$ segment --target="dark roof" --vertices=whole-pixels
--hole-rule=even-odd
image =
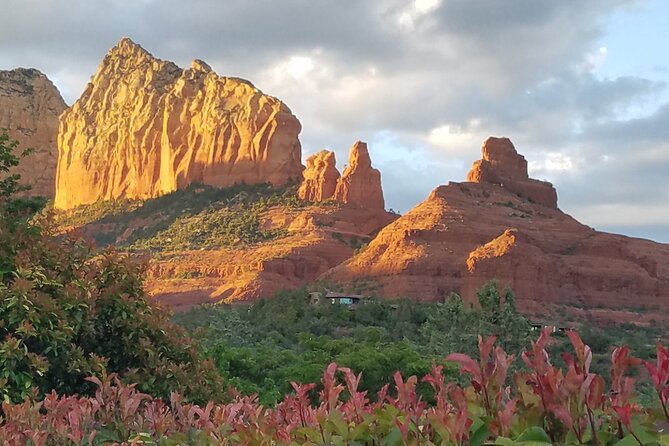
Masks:
[[[361,299],[365,297],[362,295],[352,294],[342,293],[328,292],[325,296],[325,298],[346,298]]]

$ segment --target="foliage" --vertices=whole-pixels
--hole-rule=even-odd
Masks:
[[[303,335],[295,349],[280,348],[275,346],[245,347],[231,347],[222,342],[217,344],[207,352],[224,376],[228,377],[228,383],[245,395],[258,394],[260,402],[264,404],[273,405],[291,390],[290,382],[316,382],[324,369],[332,361],[356,371],[365,371],[360,382],[360,388],[372,393],[380,391],[384,384],[390,381],[395,371],[399,371],[406,375],[413,374],[421,375],[429,372],[432,361],[423,355],[411,344],[405,341],[388,343],[375,340],[373,332],[368,341],[360,342],[349,338],[335,339]],[[429,389],[421,388],[422,396],[430,398]],[[450,370],[455,377],[455,370],[451,366]]]
[[[188,187],[147,201],[131,200],[112,200],[79,207],[73,210],[57,214],[57,223],[62,228],[81,227],[87,225],[97,225],[91,233],[98,246],[113,244],[135,251],[141,250],[164,251],[248,245],[276,239],[286,235],[285,230],[261,227],[261,215],[273,207],[299,208],[308,204],[296,197],[294,187],[276,188],[269,184],[237,185],[226,188],[219,188],[198,184],[192,184]],[[127,236],[128,228],[134,228],[131,234]]]
[[[183,331],[169,322],[167,314],[151,305],[141,286],[141,268],[126,256],[110,250],[96,255],[82,240],[52,237],[47,221],[43,227],[26,218],[26,212],[18,213],[12,195],[0,197],[0,345],[0,399],[9,402],[44,394],[53,390],[62,393],[89,393],[95,389],[85,378],[106,371],[118,373],[124,380],[140,383],[139,388],[154,395],[167,396],[174,389],[197,401],[220,397],[221,379],[211,364],[203,362],[197,351]],[[1,146],[0,159],[10,159],[4,152],[7,147]],[[10,187],[4,192],[10,194],[17,189]]]
[[[200,406],[186,403],[176,394],[172,394],[168,402],[140,393],[132,386],[124,385],[113,375],[90,379],[97,387],[94,397],[60,397],[54,393],[37,403],[3,404],[4,418],[0,424],[0,441],[9,446],[57,444],[96,445],[107,444],[188,445],[318,445],[486,445],[591,445],[595,446],[668,445],[669,437],[662,428],[669,420],[665,408],[642,408],[637,405],[631,370],[642,362],[630,355],[627,347],[617,348],[612,352],[609,392],[605,386],[603,377],[588,370],[593,353],[575,332],[568,332],[573,351],[565,358],[566,368],[555,367],[546,348],[551,341],[550,330],[546,328],[521,356],[528,369],[510,376],[509,367],[512,357],[496,344],[495,336],[478,339],[479,352],[476,359],[461,353],[448,357],[460,365],[462,373],[470,379],[470,384],[464,387],[446,379],[441,365],[434,365],[421,380],[415,375],[406,378],[398,371],[373,399],[368,392],[359,390],[363,376],[335,363],[328,364],[321,378],[318,395],[313,397],[316,384],[291,383],[292,391],[274,408],[263,407],[254,396],[236,395],[231,403]],[[645,364],[652,375],[663,405],[668,392],[669,358],[664,347],[658,344],[656,364]],[[420,382],[432,387],[434,400],[429,405],[416,390]]]
[[[365,299],[353,308],[327,303],[309,304],[310,297],[305,290],[284,291],[269,299],[257,301],[249,305],[225,305],[196,309],[188,313],[176,315],[175,320],[193,332],[207,354],[215,363],[222,374],[244,394],[258,393],[261,402],[272,405],[289,390],[290,381],[315,382],[324,366],[334,361],[357,372],[364,372],[361,388],[375,394],[397,370],[405,374],[425,374],[432,362],[458,350],[470,353],[476,351],[477,332],[498,335],[502,346],[517,354],[529,342],[530,326],[528,321],[516,311],[512,293],[505,289],[503,302],[494,283],[485,286],[479,294],[479,306],[468,309],[458,296],[453,296],[445,304],[421,303],[404,300],[390,302],[376,299]],[[419,391],[424,398],[431,398],[428,386],[420,386]]]
[[[18,143],[10,138],[5,130],[0,129],[0,203],[3,207],[5,213],[9,213],[13,218],[30,216],[44,207],[46,200],[42,197],[16,197],[17,193],[29,190],[30,186],[19,184],[20,175],[16,173],[12,173],[12,169],[17,166],[22,158],[32,153],[33,149],[26,149],[19,153],[15,153]],[[4,218],[0,223],[5,225],[12,224],[12,222]]]

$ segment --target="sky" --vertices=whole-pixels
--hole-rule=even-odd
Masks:
[[[464,180],[472,163],[480,157],[480,145],[487,136],[508,136],[529,162],[530,176],[555,183],[561,209],[593,228],[669,243],[669,50],[669,1],[661,0],[189,0],[2,0],[3,24],[0,28],[0,70],[21,66],[39,68],[55,82],[69,105],[76,100],[109,48],[126,35],[155,55],[188,68],[192,59],[204,59],[221,75],[246,78],[266,93],[282,99],[302,122],[301,139],[304,157],[324,148],[335,150],[342,171],[350,145],[358,139],[368,142],[374,166],[381,170],[387,207],[404,212],[425,198],[437,185]]]

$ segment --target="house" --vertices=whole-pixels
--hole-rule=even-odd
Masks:
[[[362,295],[347,293],[339,293],[328,291],[324,294],[319,292],[313,292],[309,294],[310,298],[310,303],[313,305],[328,302],[333,305],[340,305],[350,307],[354,307],[366,298]]]
[[[573,329],[573,328],[561,326],[552,325],[547,323],[539,322],[531,322],[531,331],[540,331],[547,327],[550,328],[552,333],[564,333]]]

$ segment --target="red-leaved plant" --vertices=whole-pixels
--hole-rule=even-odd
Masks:
[[[207,403],[204,407],[188,403],[174,392],[168,402],[141,393],[133,386],[123,385],[116,375],[88,379],[98,387],[95,396],[89,397],[48,395],[39,403],[28,399],[19,404],[3,403],[0,424],[0,442],[7,446],[82,445],[118,444],[123,445],[236,445],[343,444],[402,445],[565,444],[596,445],[668,443],[669,438],[656,427],[666,417],[669,394],[669,355],[664,347],[657,345],[657,363],[644,363],[657,392],[663,410],[657,412],[639,407],[635,400],[634,380],[627,373],[642,362],[631,356],[628,347],[617,348],[612,352],[611,389],[606,392],[604,378],[589,371],[593,353],[574,331],[567,333],[575,353],[563,355],[565,369],[553,366],[546,348],[552,339],[547,328],[521,357],[526,369],[508,377],[513,358],[495,345],[495,338],[479,339],[479,357],[475,360],[463,354],[453,354],[445,358],[458,364],[471,383],[465,388],[446,380],[441,365],[434,365],[430,373],[421,379],[434,390],[433,404],[420,399],[416,387],[420,380],[414,376],[406,378],[399,374],[374,397],[358,390],[361,375],[332,363],[326,368],[320,385],[292,383],[294,391],[272,409],[260,405],[256,396],[231,395],[231,402],[224,404]],[[318,386],[318,401],[312,400]]]

